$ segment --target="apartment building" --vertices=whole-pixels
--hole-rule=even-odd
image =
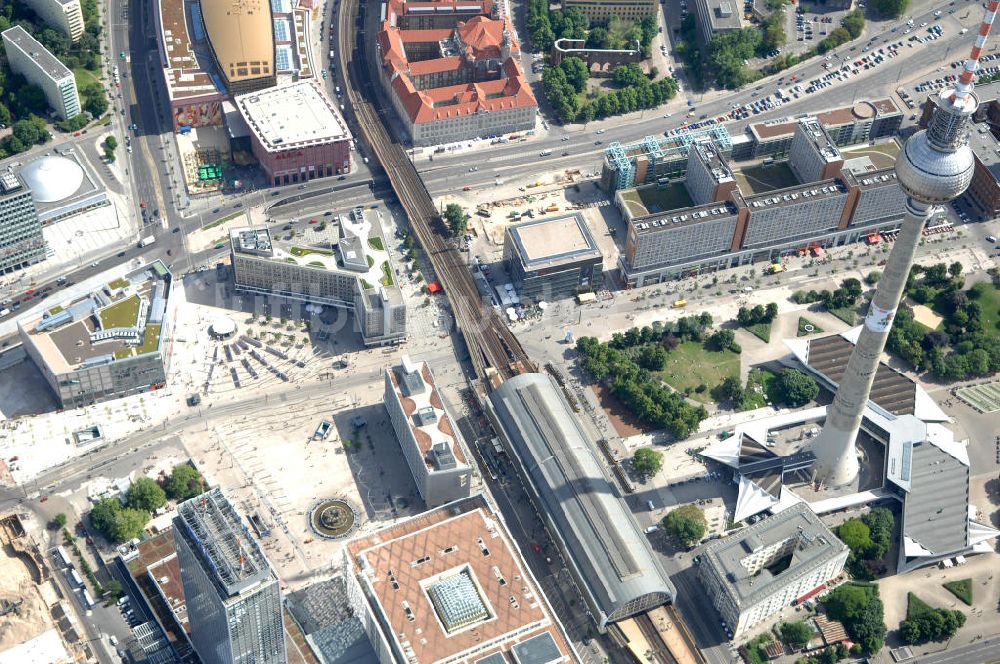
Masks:
[[[973,178],[966,193],[985,215],[994,218],[1000,215],[1000,144],[986,123],[975,124],[970,135],[970,144],[975,156],[975,162]]]
[[[842,572],[849,550],[820,520],[804,502],[797,504],[741,530],[734,535],[708,544],[703,552],[698,577],[708,597],[737,639],[768,617],[823,589],[826,583]]]
[[[839,150],[826,131],[816,118],[808,117],[799,120],[791,143],[789,155],[789,165],[799,182],[813,182],[829,179],[836,176],[841,170],[844,160]]]
[[[5,274],[44,260],[46,256],[46,246],[42,232],[42,225],[31,192],[23,178],[12,169],[0,171],[0,274]]]
[[[86,29],[81,9],[80,0],[25,0],[27,5],[50,26],[65,34],[74,42],[78,41]]]
[[[436,387],[433,375],[426,362],[413,362],[407,355],[403,355],[400,364],[385,368],[384,403],[418,491],[429,509],[471,495],[471,470],[458,428],[454,424]]]
[[[60,119],[71,119],[81,112],[80,101],[73,72],[21,27],[17,25],[3,32],[2,37],[9,65],[13,71],[22,75],[31,83],[41,88],[50,107]]]
[[[695,7],[699,40],[702,45],[707,44],[715,35],[742,29],[742,18],[743,8],[738,0],[695,0]]]

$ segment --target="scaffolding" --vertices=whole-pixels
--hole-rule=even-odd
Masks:
[[[625,144],[614,142],[605,151],[605,179],[611,186],[612,190],[620,190],[655,181],[659,170],[656,166],[685,160],[691,145],[701,140],[712,140],[721,153],[728,154],[732,151],[732,141],[729,133],[724,125],[718,124],[692,131],[688,129],[667,137],[647,136],[639,141]],[[636,160],[643,157],[650,162],[642,182],[636,182]]]
[[[243,589],[269,578],[271,573],[268,563],[233,506],[219,488],[215,488],[178,506],[179,515],[187,529],[191,539],[197,546],[206,565],[214,574],[218,582],[230,596],[237,594]]]

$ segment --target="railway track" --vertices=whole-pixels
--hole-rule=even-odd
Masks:
[[[503,380],[518,374],[537,370],[523,348],[492,306],[484,304],[472,277],[457,247],[448,241],[446,228],[431,197],[402,146],[394,141],[384,125],[376,107],[361,94],[361,88],[368,85],[372,99],[377,95],[371,76],[365,77],[366,62],[362,44],[357,40],[358,0],[342,0],[338,16],[340,61],[344,72],[344,91],[357,119],[363,141],[381,164],[421,246],[426,253],[450,303],[478,374],[488,386],[496,379]],[[356,48],[361,57],[355,59]]]

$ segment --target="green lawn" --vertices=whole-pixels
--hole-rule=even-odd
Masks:
[[[967,605],[971,606],[973,602],[972,581],[970,578],[943,583],[944,587]]]
[[[238,217],[245,214],[242,210],[239,212],[235,212],[221,218],[210,223],[204,225],[201,229],[209,229],[218,226]],[[227,238],[223,238],[224,241]]]
[[[368,238],[368,244],[372,249],[380,251],[384,251],[384,246],[382,240],[376,236]]]
[[[746,387],[746,397],[743,403],[742,410],[752,410],[766,406],[769,400],[772,404],[776,402],[774,384],[778,376],[776,373],[768,369],[760,368],[755,368],[750,371]],[[759,393],[753,386],[758,385],[763,389]]]
[[[976,301],[982,306],[982,317],[985,330],[990,334],[995,335],[1000,334],[1000,289],[988,283],[989,288],[984,288],[980,297]]]
[[[771,164],[747,167],[734,172],[734,177],[743,192],[748,195],[763,193],[792,186],[798,183],[797,179],[785,161]]]
[[[360,279],[362,288],[364,290],[368,290],[373,288],[373,285],[364,279]]]
[[[800,317],[798,320],[798,329],[797,336],[800,337],[823,332],[825,331],[819,326],[805,317]],[[812,331],[807,331],[804,327],[810,325],[813,327]]]
[[[78,90],[96,83],[103,88],[103,86],[98,78],[93,73],[86,69],[81,67],[77,67],[72,69]]]
[[[856,324],[858,316],[857,315],[856,307],[851,306],[838,309],[830,309],[828,312],[839,319],[852,326]]]
[[[711,392],[726,376],[739,376],[740,356],[730,350],[720,351],[710,351],[705,349],[701,343],[685,341],[668,354],[667,362],[663,370],[655,374],[674,389],[682,392],[687,388],[691,389],[691,398],[702,403],[712,403]],[[709,388],[700,394],[693,390],[703,383]]]
[[[380,265],[383,275],[380,280],[380,283],[384,286],[388,287],[393,285],[393,278],[392,269],[387,260]]]
[[[663,187],[656,185],[648,185],[629,190],[623,191],[622,196],[629,208],[636,217],[654,213],[684,208],[693,206],[693,201],[682,183],[676,182]]]
[[[140,303],[140,299],[138,295],[134,295],[108,306],[100,311],[100,318],[104,329],[126,327],[133,327],[136,325]]]
[[[48,310],[48,315],[53,316],[63,311],[64,307],[60,305],[56,305]]]
[[[133,355],[140,355],[157,351],[161,325],[157,324],[148,324],[145,329],[142,344],[133,348],[132,346],[117,350],[114,354],[116,359],[122,359],[127,358]]]
[[[772,323],[759,323],[750,326],[745,329],[766,343],[769,343]]]
[[[906,618],[910,619],[914,617],[933,610],[933,608],[913,593],[910,591],[907,595],[907,607]]]

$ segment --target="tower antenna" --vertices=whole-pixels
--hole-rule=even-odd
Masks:
[[[991,0],[988,4],[975,42],[969,57],[964,64],[964,68],[952,96],[952,101],[968,99],[973,89],[981,55],[984,48],[1000,5],[1000,0]]]

